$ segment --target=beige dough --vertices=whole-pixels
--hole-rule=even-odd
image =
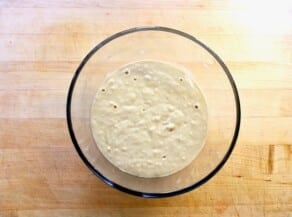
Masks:
[[[110,162],[121,170],[132,175],[142,177],[160,177],[169,175],[179,171],[188,165],[198,154],[204,145],[207,131],[207,107],[203,96],[200,90],[188,74],[182,69],[164,62],[148,61],[140,61],[124,66],[108,75],[102,83],[96,95],[92,105],[91,118],[92,133],[98,147],[102,153]]]

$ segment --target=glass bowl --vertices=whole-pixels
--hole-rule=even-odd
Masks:
[[[227,67],[215,52],[191,35],[175,29],[154,26],[156,27],[136,27],[115,34],[107,38],[94,47],[81,62],[74,75],[68,92],[67,103],[67,123],[72,141],[79,155],[89,169],[106,184],[121,191],[138,196],[151,198],[172,196],[187,192],[200,186],[213,177],[223,166],[231,154],[238,136],[240,125],[240,104],[238,92],[234,81]],[[142,178],[123,172],[111,164],[103,155],[96,144],[91,131],[90,117],[91,113],[91,105],[98,88],[106,74],[115,70],[126,64],[147,59],[166,62],[181,66],[191,72],[196,83],[204,94],[208,109],[208,130],[205,144],[199,154],[187,167],[176,173],[168,176],[156,178]]]

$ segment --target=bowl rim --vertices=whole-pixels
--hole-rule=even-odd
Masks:
[[[139,27],[135,27],[121,31],[110,36],[105,39],[99,43],[92,49],[89,52],[83,59],[75,72],[70,84],[67,97],[66,112],[67,125],[71,139],[78,154],[88,168],[100,179],[106,184],[114,188],[126,193],[137,196],[145,198],[160,198],[169,197],[185,193],[190,191],[200,186],[208,181],[217,174],[226,162],[230,156],[235,146],[238,136],[240,127],[241,119],[241,115],[240,100],[237,88],[234,80],[229,70],[221,58],[212,50],[206,45],[193,36],[189,34],[179,30],[172,28],[160,26],[141,26]],[[231,85],[234,97],[236,109],[236,116],[234,132],[230,145],[227,151],[222,159],[216,167],[204,177],[195,183],[191,185],[175,191],[162,193],[156,193],[142,192],[130,189],[120,185],[112,181],[96,170],[83,153],[79,145],[74,133],[71,117],[71,103],[75,85],[79,75],[81,72],[84,66],[93,55],[100,49],[105,45],[113,40],[125,35],[142,31],[160,31],[169,33],[176,34],[190,40],[195,43],[199,45],[215,58],[215,59],[223,69]]]

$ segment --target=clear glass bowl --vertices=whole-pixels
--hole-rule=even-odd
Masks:
[[[143,197],[165,197],[172,196],[187,192],[203,184],[215,175],[222,167],[229,157],[235,145],[238,136],[240,125],[240,104],[238,92],[234,81],[227,67],[219,57],[208,47],[194,37],[184,32],[174,29],[163,27],[136,27],[115,34],[107,38],[94,47],[81,62],[74,75],[69,89],[67,101],[67,121],[70,134],[74,145],[80,157],[92,172],[105,183],[124,192]],[[179,172],[165,177],[155,178],[144,178],[133,176],[123,172],[111,164],[100,152],[93,138],[90,121],[91,104],[98,88],[106,74],[115,70],[124,65],[146,59],[167,62],[182,66],[192,73],[196,83],[204,94],[208,108],[208,131],[205,145],[197,157],[189,165]]]

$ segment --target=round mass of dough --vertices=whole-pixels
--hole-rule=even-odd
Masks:
[[[187,166],[198,155],[204,144],[207,131],[207,106],[202,93],[198,87],[187,73],[180,68],[164,62],[148,61],[141,61],[126,65],[111,73],[105,78],[96,94],[92,104],[91,117],[91,124],[93,136],[99,149],[108,161],[121,170],[134,176],[145,177],[149,178],[166,176],[175,173]]]

